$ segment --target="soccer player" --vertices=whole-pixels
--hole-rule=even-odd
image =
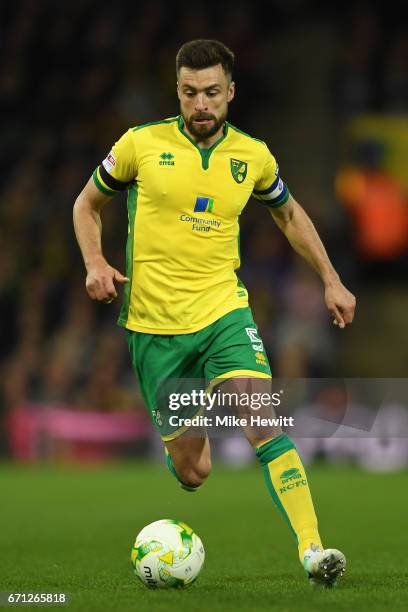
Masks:
[[[125,330],[133,366],[154,425],[164,441],[168,468],[186,491],[194,491],[205,481],[211,469],[210,446],[205,429],[193,436],[186,426],[175,426],[167,405],[160,399],[159,382],[163,379],[203,379],[211,386],[223,391],[270,392],[271,372],[248,302],[248,292],[235,274],[240,262],[238,218],[251,195],[264,204],[295,250],[313,266],[323,281],[325,302],[340,329],[352,322],[356,299],[342,284],[309,217],[291,195],[281,177],[277,162],[265,143],[246,134],[227,122],[228,105],[234,97],[235,85],[232,79],[234,55],[224,44],[213,40],[194,40],[183,45],[176,57],[177,89],[181,115],[129,129],[116,143],[76,200],[74,208],[75,231],[87,270],[86,289],[91,298],[108,303],[117,297],[115,283],[124,284],[124,299],[118,322]],[[299,558],[312,582],[332,587],[345,568],[345,557],[339,550],[323,548],[305,470],[294,444],[280,427],[244,427],[244,431],[260,462],[271,497],[287,521],[297,542]],[[101,243],[101,209],[121,190],[127,190],[129,227],[126,251],[126,277],[104,259]],[[179,418],[194,417],[200,409],[192,402],[177,413]],[[236,413],[242,416],[243,408],[235,405]]]

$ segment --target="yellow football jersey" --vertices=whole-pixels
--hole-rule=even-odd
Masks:
[[[184,334],[198,331],[232,310],[249,305],[247,292],[235,273],[240,264],[239,241],[239,216],[252,194],[269,206],[276,207],[286,203],[289,194],[286,186],[280,178],[277,163],[264,143],[247,135],[226,122],[222,137],[208,149],[201,149],[183,130],[183,119],[179,116],[130,129],[122,136],[93,175],[96,186],[105,194],[111,195],[128,188],[128,211],[129,225],[126,252],[126,274],[131,280],[125,287],[125,296],[118,323],[131,330],[156,334]]]

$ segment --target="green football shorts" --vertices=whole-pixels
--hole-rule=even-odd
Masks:
[[[233,310],[208,326],[194,333],[175,335],[148,334],[125,329],[133,368],[137,376],[142,394],[154,425],[164,441],[175,439],[189,428],[170,424],[170,418],[174,413],[169,406],[169,390],[186,393],[202,388],[208,391],[222,380],[237,376],[244,377],[271,378],[271,371],[262,341],[259,337],[258,330],[249,307]],[[204,409],[196,404],[191,404],[178,407],[177,416],[183,418],[192,418]]]

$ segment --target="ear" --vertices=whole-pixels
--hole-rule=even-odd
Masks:
[[[232,101],[235,95],[235,83],[236,82],[232,81],[231,82],[229,85],[227,97],[227,101],[228,103]]]
[[[177,94],[179,101],[180,99],[180,93],[179,84],[177,80],[176,85]]]

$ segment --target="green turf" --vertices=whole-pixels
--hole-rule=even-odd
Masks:
[[[0,591],[68,592],[72,600],[66,609],[92,611],[171,612],[177,610],[223,612],[230,611],[298,610],[363,611],[408,609],[407,582],[407,520],[408,474],[375,475],[348,468],[314,467],[309,473],[324,543],[346,551],[349,569],[339,588],[331,591],[311,590],[298,560],[296,549],[288,528],[266,493],[260,469],[256,466],[242,470],[228,470],[218,465],[202,490],[192,494],[181,491],[164,466],[141,463],[93,469],[24,469],[6,465],[0,466],[1,506],[0,565]],[[161,518],[176,518],[188,522],[202,538],[206,551],[206,562],[200,578],[190,589],[183,591],[150,591],[134,580],[129,561],[130,550],[137,532],[146,524]]]

